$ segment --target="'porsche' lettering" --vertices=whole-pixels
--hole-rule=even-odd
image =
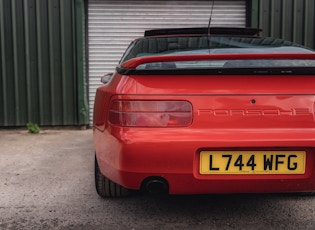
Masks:
[[[262,110],[256,109],[205,109],[199,109],[198,111],[198,115],[200,116],[204,115],[213,116],[292,116],[305,115],[309,115],[310,113],[309,109],[307,108],[294,108],[292,109],[287,110],[277,109],[260,109]]]

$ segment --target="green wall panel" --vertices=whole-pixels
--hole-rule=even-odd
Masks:
[[[84,6],[83,0],[0,0],[0,53],[1,57],[0,68],[0,126],[23,126],[28,122],[33,122],[43,126],[60,125],[83,125],[88,123],[85,82],[85,71],[80,71],[83,61],[84,43]]]
[[[311,48],[315,48],[315,43],[314,38],[315,34],[315,20],[314,16],[315,8],[315,0],[251,0],[252,7],[251,16],[251,27],[258,27],[264,30],[262,35],[267,36],[277,37],[292,41],[306,46]]]

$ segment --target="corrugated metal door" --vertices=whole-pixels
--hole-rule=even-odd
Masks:
[[[101,85],[99,81],[101,76],[105,73],[114,71],[116,65],[131,40],[143,35],[144,31],[149,29],[164,28],[195,27],[207,27],[212,5],[212,1],[194,0],[183,0],[171,1],[167,0],[155,1],[146,1],[140,0],[126,1],[118,0],[114,1],[96,0],[89,0],[88,10],[89,64],[89,99],[90,117],[92,118],[94,99],[96,88]],[[246,4],[245,0],[241,1],[229,0],[216,0],[214,6],[212,17],[212,26],[244,27],[246,22]]]
[[[84,87],[86,83],[84,77],[84,13],[84,5],[82,0],[0,0],[0,122],[0,126],[23,126],[28,122],[34,122],[42,126],[59,125],[79,125],[88,124],[87,101]]]
[[[252,16],[251,25],[254,27],[258,27],[263,29],[262,35],[267,36],[282,38],[288,40],[307,46],[311,48],[315,48],[315,1],[313,0],[252,0]]]

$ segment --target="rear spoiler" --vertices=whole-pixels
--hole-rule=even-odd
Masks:
[[[137,75],[151,74],[155,75],[176,74],[232,74],[255,74],[265,72],[263,73],[278,74],[311,74],[315,75],[315,66],[308,66],[294,67],[290,66],[286,67],[269,67],[253,68],[249,67],[243,68],[227,68],[187,69],[160,69],[149,70],[137,69],[137,67],[143,64],[162,62],[174,62],[197,61],[227,61],[231,60],[235,61],[242,60],[309,60],[315,60],[315,53],[271,53],[265,54],[200,54],[196,55],[192,54],[188,55],[176,55],[154,56],[144,56],[131,59],[124,62],[116,68],[117,72],[122,74]]]
[[[315,60],[315,53],[270,53],[266,54],[264,53],[262,54],[200,54],[194,55],[196,54],[184,55],[175,55],[153,56],[145,56],[141,57],[133,58],[121,64],[120,68],[125,68],[134,69],[140,65],[143,64],[157,62],[167,62],[194,61],[217,60],[276,60]]]

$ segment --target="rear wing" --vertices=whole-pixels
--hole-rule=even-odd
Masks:
[[[117,72],[121,74],[136,75],[191,75],[218,74],[222,75],[227,74],[283,74],[288,75],[292,74],[315,75],[315,53],[261,53],[257,54],[200,54],[178,55],[150,56],[146,56],[134,58],[122,63],[116,68]]]

